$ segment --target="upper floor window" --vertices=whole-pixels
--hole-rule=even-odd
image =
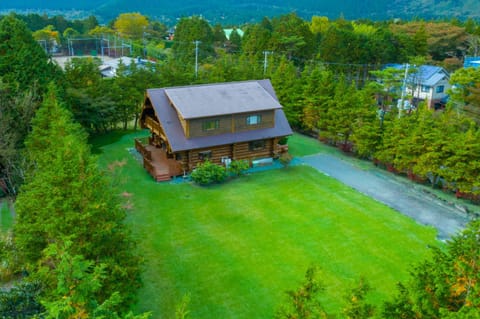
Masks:
[[[203,122],[202,127],[203,131],[207,131],[214,130],[219,128],[219,120],[208,120]]]
[[[444,91],[444,86],[442,85],[440,85],[436,87],[436,93],[443,93]]]
[[[429,92],[430,88],[429,86],[422,85],[421,87],[421,91],[424,92]]]
[[[247,116],[246,121],[247,125],[256,125],[261,123],[261,115],[249,115],[251,116]]]

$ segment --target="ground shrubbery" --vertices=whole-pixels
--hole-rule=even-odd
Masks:
[[[191,177],[194,182],[201,185],[207,185],[217,183],[221,183],[225,181],[229,175],[234,177],[242,175],[249,167],[249,162],[245,160],[232,161],[228,168],[213,163],[207,160],[203,163],[199,164],[197,168],[191,173]]]
[[[227,175],[226,168],[222,166],[217,165],[213,163],[208,160],[198,165],[198,167],[191,173],[191,177],[194,182],[203,185],[207,185],[215,183],[221,183],[226,179]]]
[[[239,176],[243,174],[250,166],[248,161],[246,160],[237,160],[231,162],[228,168],[228,172],[233,176]]]

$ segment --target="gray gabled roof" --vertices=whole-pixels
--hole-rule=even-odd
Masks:
[[[184,119],[189,119],[216,116],[227,114],[247,113],[250,112],[277,109],[282,107],[276,99],[270,94],[256,81],[250,81],[246,82],[236,82],[191,86],[169,88],[165,88],[165,93],[174,106]]]
[[[152,105],[169,142],[172,151],[176,152],[195,149],[199,149],[223,145],[279,137],[287,136],[293,133],[281,107],[274,110],[275,114],[275,126],[272,128],[267,128],[233,133],[229,133],[211,136],[188,138],[185,135],[176,111],[170,104],[166,92],[168,89],[163,88],[161,89],[147,89],[147,97],[150,101]],[[240,83],[244,84],[254,82],[260,86],[278,103],[276,96],[269,80],[254,81],[227,83],[229,85]],[[211,88],[217,85],[210,85]]]

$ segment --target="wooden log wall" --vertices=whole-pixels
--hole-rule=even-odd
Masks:
[[[176,159],[180,162],[182,166],[186,171],[190,171],[206,160],[201,158],[200,153],[205,152],[211,152],[211,157],[208,159],[214,164],[222,165],[222,159],[227,157],[233,160],[247,160],[251,161],[256,159],[272,157],[274,156],[274,147],[276,144],[274,139],[264,140],[265,144],[263,149],[251,150],[249,142],[225,145],[215,147],[199,149],[183,152],[179,152],[175,154]]]

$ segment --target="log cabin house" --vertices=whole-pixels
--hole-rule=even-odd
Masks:
[[[288,150],[287,146],[278,144],[281,139],[293,133],[269,80],[248,81],[152,89],[147,90],[140,120],[141,127],[151,130],[148,139],[135,139],[135,147],[142,154],[144,167],[157,181],[168,180],[172,177],[190,172],[200,163],[208,159],[213,163],[227,165],[233,160],[248,160],[252,164],[270,161]]]

